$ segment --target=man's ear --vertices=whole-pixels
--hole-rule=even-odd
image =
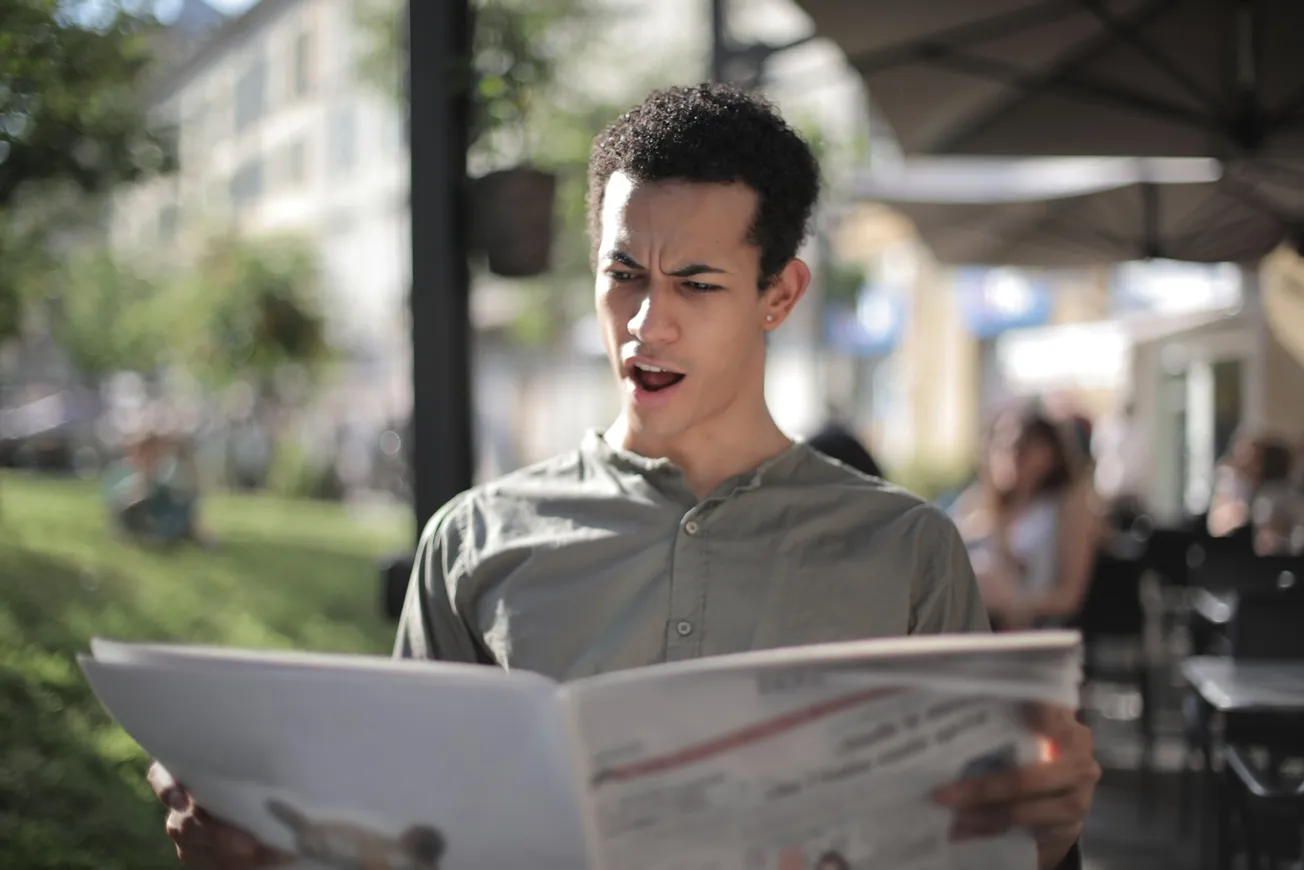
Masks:
[[[776,328],[784,322],[809,287],[812,278],[810,268],[801,259],[793,258],[772,279],[769,286],[763,293],[763,305],[764,321],[761,327],[768,331]]]

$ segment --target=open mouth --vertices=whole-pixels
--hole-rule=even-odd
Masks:
[[[653,393],[669,388],[680,382],[686,376],[682,373],[651,365],[636,363],[630,367],[630,374],[635,383],[643,390]]]

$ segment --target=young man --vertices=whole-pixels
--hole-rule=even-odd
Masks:
[[[399,656],[495,664],[570,679],[606,671],[760,648],[906,634],[989,630],[965,550],[950,520],[916,498],[822,457],[779,431],[763,400],[766,336],[782,325],[807,288],[811,272],[796,256],[818,195],[818,167],[807,145],[759,98],[717,85],[657,92],[595,139],[590,165],[589,220],[596,272],[596,307],[624,409],[604,433],[591,433],[577,450],[452,499],[430,523],[422,538],[395,650]],[[944,790],[937,798],[956,807],[959,833],[977,835],[1028,824],[1038,835],[1041,868],[1071,860],[1097,775],[1088,733],[1067,710],[1043,709],[1037,721],[1059,752],[1053,761]],[[156,769],[156,789],[175,807],[169,826],[183,856],[228,855],[233,844],[267,856],[202,814]]]

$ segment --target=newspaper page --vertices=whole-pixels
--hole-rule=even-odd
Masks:
[[[538,676],[467,665],[393,661],[386,658],[95,643],[81,666],[101,702],[150,756],[164,765],[210,814],[251,832],[260,841],[298,857],[302,870],[500,870],[505,867],[577,870],[593,866],[587,817],[576,786],[573,735],[555,683]]]
[[[1036,867],[1035,847],[1029,834],[1019,831],[981,841],[951,842],[952,813],[931,801],[931,793],[943,784],[1036,760],[1040,743],[1025,727],[1025,704],[1038,699],[1075,706],[1078,676],[1076,637],[1059,633],[1040,648],[984,653],[981,641],[967,651],[916,659],[908,655],[877,660],[773,661],[757,667],[665,669],[653,679],[595,679],[568,689],[588,757],[590,797],[602,867],[623,870],[934,870]]]

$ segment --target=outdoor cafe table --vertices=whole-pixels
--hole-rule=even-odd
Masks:
[[[1182,661],[1180,668],[1183,678],[1195,691],[1206,712],[1215,711],[1224,715],[1223,742],[1276,742],[1284,737],[1292,743],[1304,743],[1297,735],[1304,734],[1304,661],[1286,660],[1239,660],[1223,657],[1196,656]],[[1215,749],[1207,715],[1202,715],[1200,741],[1205,760],[1206,798],[1223,799],[1215,788],[1212,759]],[[1203,853],[1210,859],[1225,847],[1226,832],[1221,824],[1203,826],[1208,836],[1216,838]],[[1221,820],[1222,815],[1215,806],[1216,817]]]
[[[1194,688],[1204,702],[1219,712],[1255,712],[1304,713],[1304,661],[1250,661],[1219,657],[1193,657],[1181,662],[1182,677]]]

